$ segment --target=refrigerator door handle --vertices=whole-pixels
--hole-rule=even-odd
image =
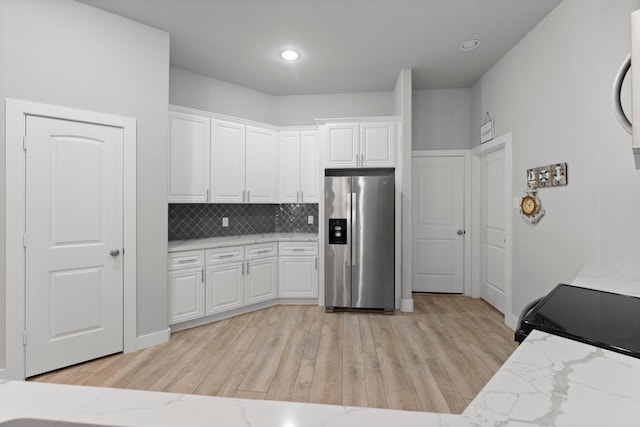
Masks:
[[[352,266],[356,266],[357,258],[357,246],[356,242],[358,241],[357,236],[357,226],[358,228],[357,219],[357,192],[350,193],[351,199],[351,246]]]

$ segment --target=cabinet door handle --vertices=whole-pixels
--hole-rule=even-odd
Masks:
[[[250,273],[250,265],[248,261],[247,263],[247,275],[251,274]]]
[[[235,255],[233,254],[227,254],[223,255],[220,255],[220,258],[231,258]]]
[[[297,252],[301,252],[306,250],[303,248],[293,248],[292,251]]]
[[[210,191],[211,190],[207,189],[206,194],[206,201],[209,201],[210,199]]]
[[[202,270],[201,283],[204,283],[205,272],[205,268],[203,266]]]
[[[303,191],[300,191],[300,203],[304,203],[304,196]]]
[[[242,270],[242,274],[244,277],[245,272],[244,263],[242,263],[242,268],[241,266]]]
[[[318,270],[318,259],[316,256],[315,261],[315,269]]]
[[[246,192],[247,191],[243,190],[242,195],[242,202],[245,202],[245,196]]]
[[[184,259],[182,260],[178,260],[178,263],[180,264],[189,263],[193,263],[198,261],[195,259]]]
[[[362,154],[361,153],[360,158],[361,158],[360,165],[363,166],[364,166],[364,155]]]
[[[263,249],[265,250],[261,250],[257,251],[257,254],[261,254],[270,252],[270,250],[268,249]]]
[[[247,202],[250,202],[250,191],[247,191]]]

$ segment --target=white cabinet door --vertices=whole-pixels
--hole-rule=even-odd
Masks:
[[[386,123],[360,123],[360,166],[369,167],[393,167],[395,164],[395,123],[390,122]]]
[[[202,203],[208,201],[209,185],[210,129],[210,118],[171,111],[169,111],[169,151],[168,156],[169,164],[168,197],[169,203]]]
[[[269,203],[276,202],[278,140],[276,131],[269,129],[252,126],[246,126],[246,182],[245,186],[246,190],[246,201],[253,203]]]
[[[300,202],[307,203],[318,203],[320,198],[320,186],[321,178],[319,153],[320,155],[320,140],[319,131],[300,131]]]
[[[204,316],[204,293],[203,272],[202,268],[193,268],[189,269],[179,270],[169,272],[169,324],[173,324],[198,318]]]
[[[210,266],[206,268],[206,301],[205,314],[208,315],[229,310],[240,307],[244,305],[244,261]]]
[[[326,155],[327,153],[326,164],[327,168],[358,167],[358,124],[348,124],[329,124],[325,125],[326,144]]]
[[[277,258],[271,257],[255,260],[247,261],[246,287],[247,297],[247,304],[274,299],[277,297],[276,284],[278,279],[277,270]]]
[[[279,294],[280,298],[318,298],[318,282],[317,257],[295,256],[281,256],[279,259]]]
[[[300,139],[300,131],[282,131],[280,135],[280,201],[287,203],[299,203],[301,169],[300,158],[301,154]]]
[[[245,191],[245,126],[237,123],[217,120],[213,120],[211,126],[211,201],[225,203],[240,203],[244,201]]]

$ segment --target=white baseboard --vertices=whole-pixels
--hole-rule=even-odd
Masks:
[[[513,330],[515,331],[519,326],[518,323],[518,317],[517,317],[512,314],[507,314],[505,317],[505,324]]]
[[[414,302],[412,298],[408,299],[401,299],[400,310],[400,311],[405,312],[414,312]]]
[[[125,349],[125,353],[128,353],[156,345],[164,343],[169,341],[170,337],[170,329],[168,328],[161,331],[148,334],[136,337],[135,346],[134,348]]]

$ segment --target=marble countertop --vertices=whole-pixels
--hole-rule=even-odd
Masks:
[[[74,386],[24,382],[0,381],[0,427],[8,420],[30,418],[52,420],[57,427],[81,427],[86,424],[125,427],[183,427],[200,426],[253,427],[335,427],[357,426],[378,427],[400,426],[407,427],[471,427],[464,417],[453,415],[325,405],[239,399],[92,387]],[[27,427],[35,424],[15,422],[10,427]]]
[[[168,246],[168,252],[174,252],[192,250],[208,249],[240,245],[285,241],[318,241],[318,233],[266,233],[260,234],[242,235],[196,239],[169,241]]]
[[[518,348],[465,410],[464,415],[469,421],[481,426],[538,426],[569,427],[640,426],[640,359],[631,357],[560,337],[534,330]]]

